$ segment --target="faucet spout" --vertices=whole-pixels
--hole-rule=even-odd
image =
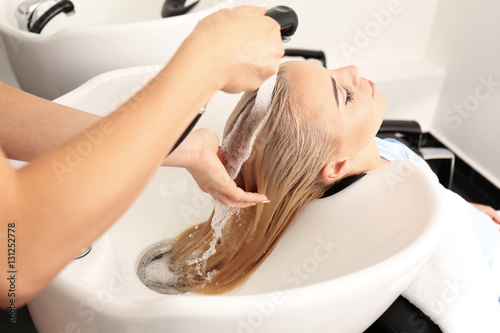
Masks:
[[[15,15],[20,29],[26,31],[39,34],[48,22],[57,15],[63,12],[69,15],[73,14],[75,11],[73,3],[68,0],[29,0],[20,4],[17,8]]]

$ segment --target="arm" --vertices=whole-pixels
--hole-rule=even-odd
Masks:
[[[0,221],[1,233],[6,233],[8,221],[15,221],[18,242],[17,267],[19,277],[15,303],[19,306],[28,301],[50,282],[53,278],[79,251],[97,238],[117,220],[138,196],[181,134],[202,107],[219,88],[231,92],[257,88],[266,77],[277,71],[278,60],[283,53],[278,25],[271,19],[264,17],[265,8],[227,9],[210,16],[201,22],[165,68],[141,91],[109,116],[99,120],[81,134],[74,137],[64,144],[34,158],[29,165],[19,170],[12,169],[5,159],[5,153],[0,150]],[[0,281],[0,303],[7,304],[7,280]],[[0,271],[7,272],[7,261],[4,255],[0,260]],[[98,144],[93,144],[90,138],[95,135],[103,138]],[[5,242],[3,238],[1,247],[7,254]]]
[[[0,82],[0,145],[8,158],[24,161],[30,161],[35,157],[54,148],[98,122],[102,117],[48,101],[8,86]]]
[[[489,216],[495,223],[500,224],[500,215],[493,207],[481,204],[475,203],[471,203],[475,208]]]

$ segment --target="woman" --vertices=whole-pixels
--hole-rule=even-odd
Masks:
[[[399,156],[418,160],[418,156],[396,143],[375,138],[385,113],[385,100],[372,82],[359,76],[357,67],[352,66],[330,71],[315,63],[304,61],[282,63],[275,85],[267,117],[256,137],[251,154],[236,178],[236,183],[245,190],[266,194],[271,203],[248,208],[231,215],[231,219],[224,228],[215,253],[207,258],[202,265],[193,265],[197,257],[208,250],[213,237],[212,228],[209,221],[189,229],[178,238],[171,251],[172,268],[179,272],[179,289],[207,293],[218,293],[234,288],[251,274],[273,249],[283,233],[303,207],[309,202],[322,196],[327,189],[343,178],[368,172],[389,163],[389,152],[403,150]],[[227,123],[225,135],[229,133],[239,118],[253,108],[257,93],[253,92],[243,96]],[[490,211],[492,219],[499,223],[499,215]],[[386,154],[387,158],[382,157],[379,148]],[[241,136],[234,140],[249,140]]]
[[[182,154],[179,150],[163,161],[184,130],[216,91],[236,92],[258,88],[263,80],[277,71],[279,60],[284,53],[278,23],[265,15],[266,7],[242,7],[234,9],[224,9],[202,20],[165,67],[146,87],[107,117],[100,118],[45,101],[0,84],[0,185],[0,234],[9,236],[1,239],[2,252],[6,254],[0,260],[0,269],[5,275],[9,271],[13,276],[10,281],[2,277],[0,284],[0,302],[4,307],[14,305],[18,308],[30,300],[54,278],[61,269],[104,232],[121,216],[137,197],[161,164],[189,167],[207,187],[222,190],[220,197],[235,196],[234,200],[227,200],[228,204],[249,205],[240,201],[240,197],[252,204],[267,199],[263,196],[247,195],[237,189],[233,182],[216,167],[217,174],[222,180],[212,178],[199,163],[207,160],[198,156],[210,153],[216,160],[217,141],[205,132],[198,132],[186,143],[189,149]],[[23,159],[31,162],[25,167],[16,171],[8,164],[7,158]],[[201,151],[195,143],[209,137],[211,151]]]

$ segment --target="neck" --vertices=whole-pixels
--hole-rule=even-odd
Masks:
[[[364,149],[352,157],[350,159],[350,170],[346,176],[354,175],[366,172],[377,169],[388,163],[388,161],[380,157],[379,151],[376,143],[374,139]]]

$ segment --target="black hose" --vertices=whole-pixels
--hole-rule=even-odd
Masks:
[[[74,11],[74,4],[70,1],[66,0],[57,3],[48,10],[35,22],[28,28],[30,32],[39,34],[49,21],[57,15],[62,12],[66,13],[66,14],[70,13]]]
[[[164,18],[182,15],[186,13],[192,9],[193,7],[199,3],[199,1],[197,1],[188,6],[185,6],[185,4],[186,0],[166,0],[164,4],[163,3],[162,13],[162,17]]]
[[[169,154],[170,155],[182,142],[189,134],[193,129],[197,122],[198,122],[202,115],[202,113],[199,113],[196,117],[191,123],[178,140],[174,146],[171,150]]]

